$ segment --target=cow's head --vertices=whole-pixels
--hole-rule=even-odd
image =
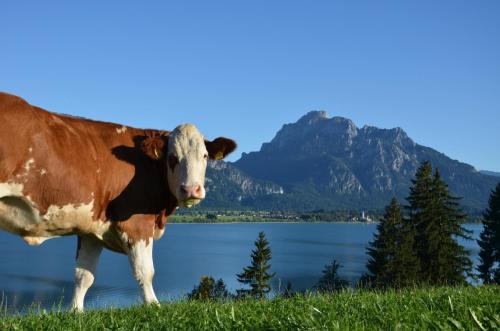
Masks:
[[[194,125],[190,124],[185,124],[179,126],[167,136],[161,137],[151,137],[146,139],[142,144],[143,151],[152,159],[162,162],[166,171],[169,190],[177,200],[178,204],[183,207],[191,207],[202,201],[205,197],[205,175],[208,159],[220,160],[230,153],[236,148],[236,144],[233,140],[221,137],[217,138],[212,141],[207,141]]]

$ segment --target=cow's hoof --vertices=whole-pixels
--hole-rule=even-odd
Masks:
[[[149,302],[145,302],[145,305],[157,307],[160,307],[161,306],[159,302],[160,301],[153,301]]]
[[[72,306],[70,311],[76,313],[83,313],[84,311],[83,307]]]

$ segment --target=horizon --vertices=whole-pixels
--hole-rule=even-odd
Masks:
[[[367,125],[386,129],[400,127],[418,144],[430,147],[479,170],[500,172],[500,156],[497,152],[500,134],[500,3],[496,1],[455,1],[404,3],[390,1],[376,2],[277,2],[227,3],[219,1],[170,4],[159,2],[136,4],[117,2],[74,4],[55,1],[32,3],[18,1],[6,3],[0,17],[0,28],[5,31],[0,60],[0,91],[17,95],[35,105],[51,111],[144,128],[171,130],[180,123],[193,122],[208,139],[224,136],[235,139],[240,148],[227,159],[234,162],[245,152],[259,151],[263,142],[269,142],[283,125],[294,122],[311,110],[324,110],[330,117],[339,116],[352,120],[358,128]]]

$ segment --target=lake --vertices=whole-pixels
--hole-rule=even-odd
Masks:
[[[365,270],[366,256],[365,249],[376,228],[376,224],[342,223],[232,223],[228,224],[168,224],[163,239],[155,242],[154,259],[156,272],[154,282],[156,293],[160,300],[174,300],[190,292],[204,274],[217,278],[223,278],[231,291],[241,287],[234,276],[250,263],[250,254],[259,231],[264,231],[272,249],[272,271],[277,272],[272,288],[285,287],[287,281],[291,281],[295,290],[311,288],[321,275],[323,267],[335,259],[343,265],[340,275],[355,282]],[[43,308],[51,308],[56,302],[67,306],[72,296],[74,265],[76,249],[76,237],[67,237],[50,240],[37,247],[27,246],[21,238],[0,231],[0,288],[2,305],[17,310],[38,301]],[[126,256],[104,250],[99,263],[95,283],[86,296],[86,307],[125,306],[142,302],[137,284],[133,276]],[[479,249],[476,241],[460,241],[469,250],[476,265]],[[482,228],[482,224],[467,224],[466,228],[474,232],[473,236],[477,239]]]

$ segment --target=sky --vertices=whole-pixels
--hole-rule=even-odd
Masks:
[[[29,102],[48,110],[139,127],[169,130],[182,123],[194,123],[209,140],[222,135],[238,141],[238,150],[228,159],[235,161],[244,152],[259,150],[262,143],[271,140],[283,124],[294,122],[310,110],[326,110],[330,116],[342,116],[352,119],[357,126],[370,125],[386,128],[401,127],[418,143],[435,149],[479,169],[500,171],[500,1],[473,0],[363,1],[257,1],[38,1],[3,0],[0,13],[0,90],[21,96]]]

